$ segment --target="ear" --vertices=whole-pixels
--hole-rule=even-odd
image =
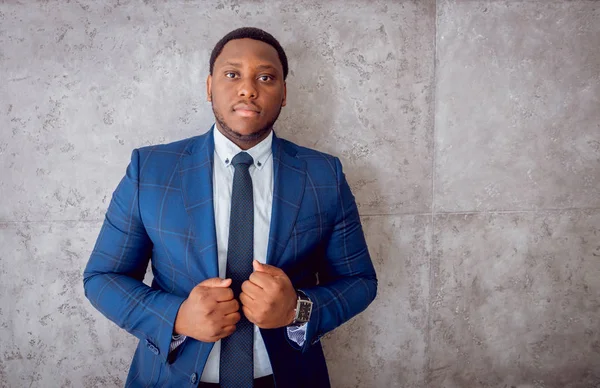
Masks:
[[[212,102],[212,76],[209,74],[206,81],[207,99],[207,101]]]
[[[285,81],[284,82],[284,86],[283,99],[281,107],[282,105],[282,107],[286,106],[287,87],[287,85]]]

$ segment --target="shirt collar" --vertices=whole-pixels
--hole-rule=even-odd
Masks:
[[[223,135],[218,129],[215,123],[213,132],[214,134],[214,139],[215,151],[220,161],[227,166],[229,166],[233,157],[243,150]],[[273,131],[271,131],[268,136],[255,146],[245,151],[253,157],[255,168],[261,170],[264,166],[269,158],[272,154],[272,149]]]

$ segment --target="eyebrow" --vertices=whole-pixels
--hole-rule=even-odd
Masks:
[[[277,68],[272,65],[264,64],[256,67],[257,70],[270,70],[277,71]],[[237,68],[242,67],[242,64],[237,62],[226,61],[224,65],[228,66],[239,67]]]
[[[274,66],[270,65],[260,65],[256,67],[258,68],[256,69],[261,70],[277,70]]]

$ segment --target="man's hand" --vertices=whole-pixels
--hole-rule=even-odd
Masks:
[[[175,323],[175,332],[204,342],[215,342],[232,334],[235,330],[236,323],[240,320],[239,305],[230,287],[231,279],[210,278],[200,283],[194,287],[188,297],[181,306],[177,315]]]
[[[263,329],[269,329],[283,327],[292,323],[295,315],[295,310],[297,302],[297,294],[288,276],[280,269],[276,267],[260,263],[254,259],[253,265],[254,271],[250,278],[242,284],[242,292],[240,295],[240,300],[244,314],[248,320]]]

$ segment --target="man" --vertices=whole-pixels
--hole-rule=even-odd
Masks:
[[[207,87],[208,100],[212,103],[216,124],[206,134],[169,144],[134,149],[128,171],[114,193],[104,224],[84,274],[85,294],[93,305],[111,320],[140,339],[127,380],[126,387],[320,387],[329,387],[329,378],[319,338],[365,309],[376,296],[377,281],[360,224],[357,208],[338,159],[275,137],[273,126],[286,102],[287,57],[276,38],[256,28],[242,28],[227,34],[212,51]],[[150,259],[154,276],[151,288],[141,283]]]

